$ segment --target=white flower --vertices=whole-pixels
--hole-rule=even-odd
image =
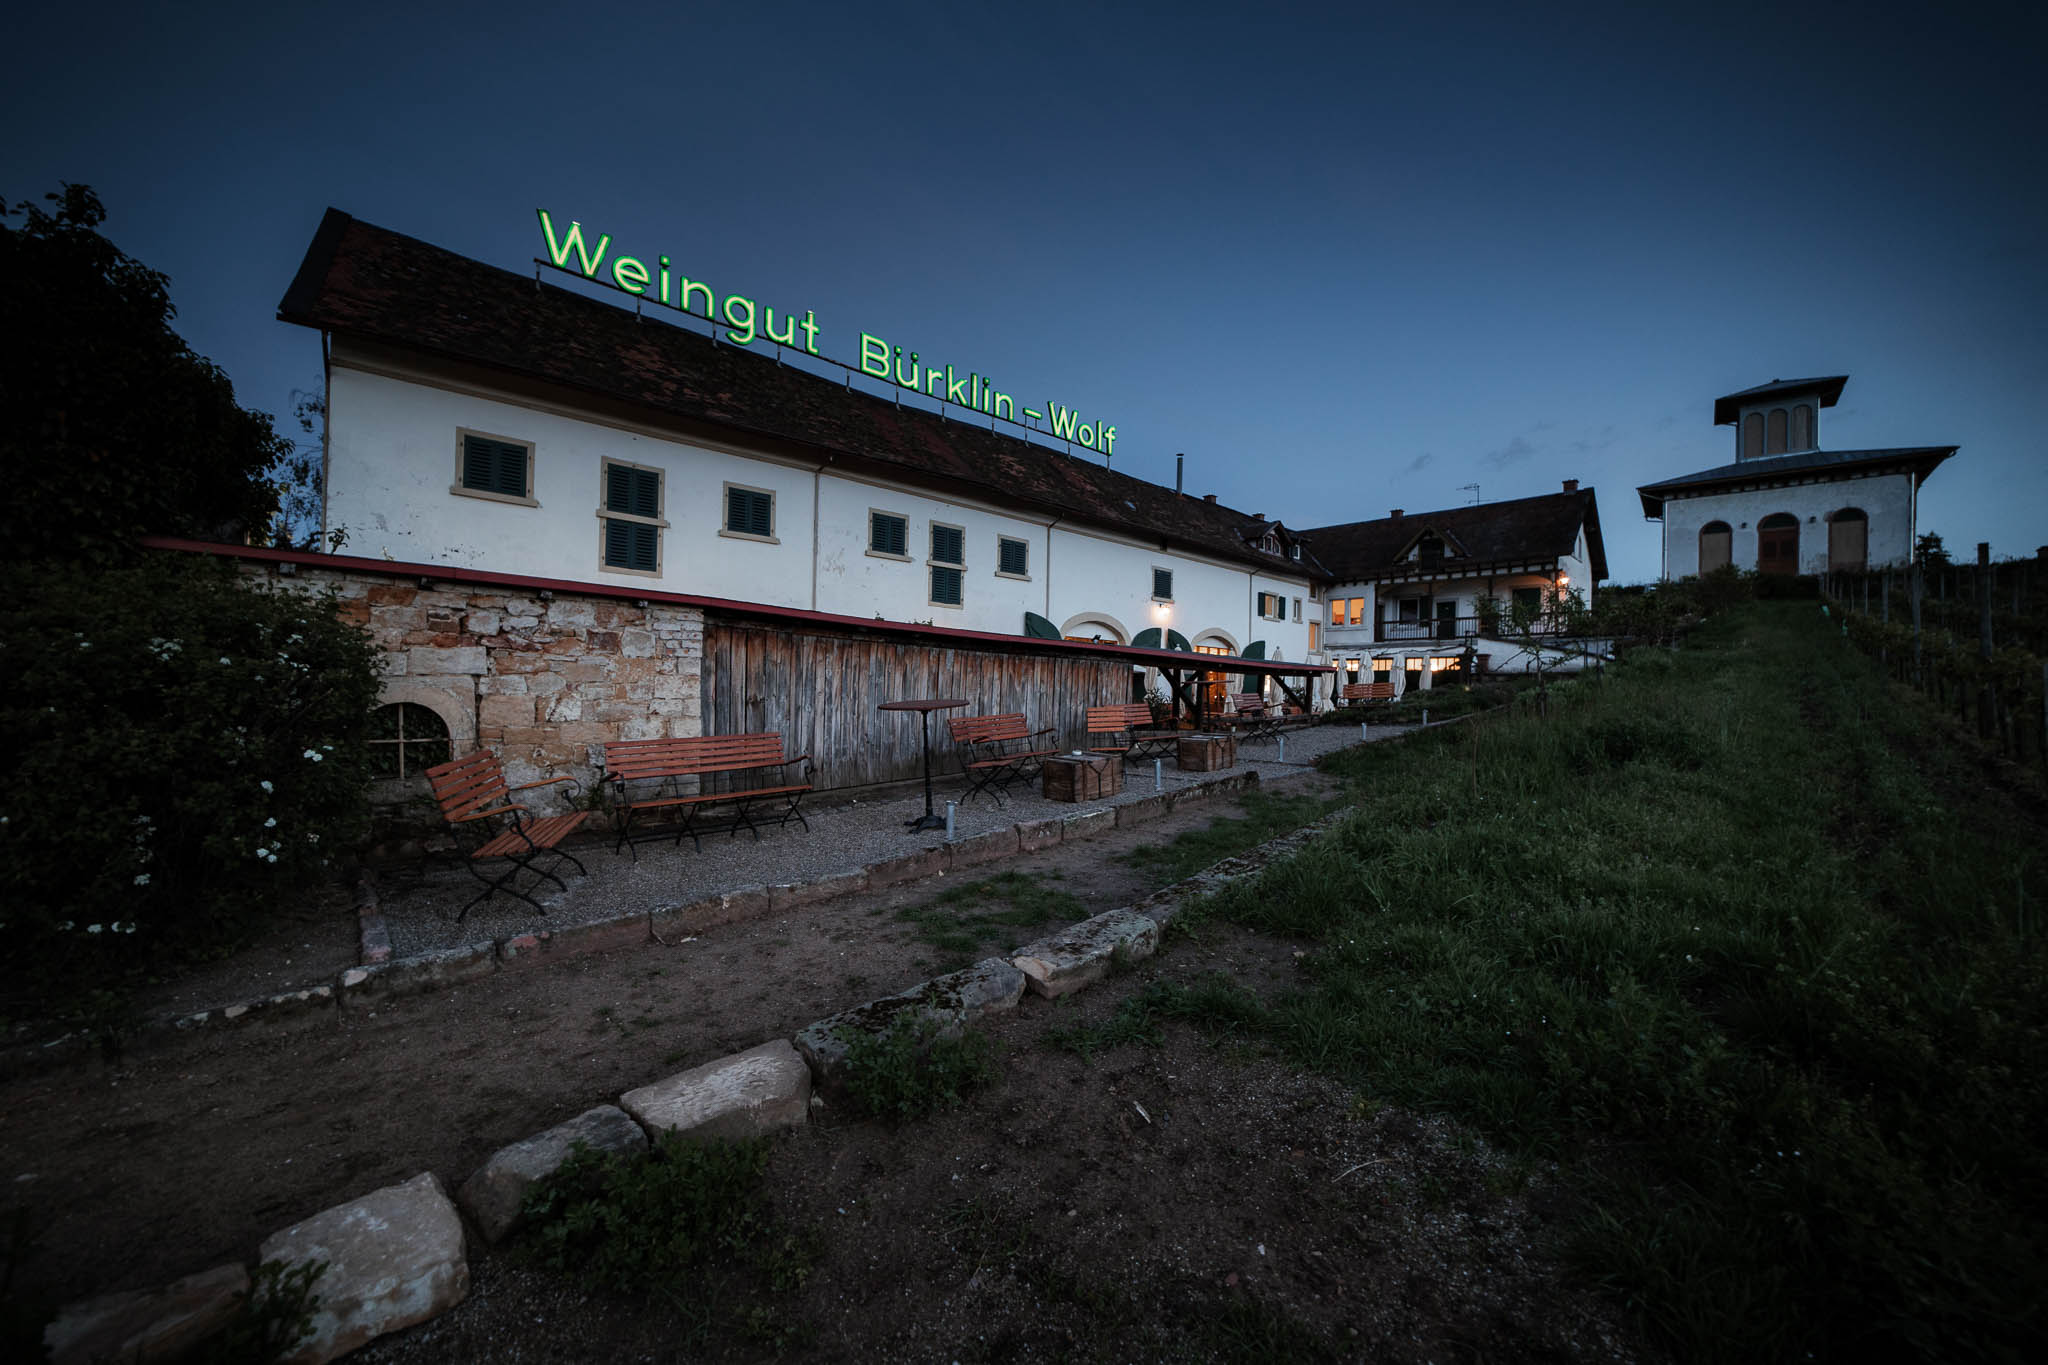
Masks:
[[[90,934],[97,934],[102,932],[104,926],[98,923],[88,925],[86,931]]]
[[[150,882],[152,875],[146,872],[135,875],[133,882],[134,886],[147,886]]]
[[[271,828],[276,826],[277,822],[275,817],[269,817],[264,823],[264,828]]]
[[[323,761],[323,756],[319,751],[309,748],[303,752],[303,758],[316,762]]]
[[[219,661],[221,665],[230,665],[231,661],[229,657],[226,656],[222,656]]]
[[[319,842],[319,834],[316,832],[309,832],[307,838],[309,843],[316,844]]]
[[[259,785],[266,794],[274,792],[274,787],[271,781],[267,780],[262,780]]]
[[[63,931],[68,931],[74,927],[74,921],[67,920],[60,923],[57,927]]]

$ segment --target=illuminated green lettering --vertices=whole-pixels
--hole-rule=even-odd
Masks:
[[[952,367],[949,363],[946,368],[946,396],[949,401],[965,405],[967,401],[966,391],[968,384],[968,378],[954,380]]]
[[[680,311],[693,312],[691,302],[693,294],[701,294],[703,298],[703,316],[710,318],[715,317],[715,298],[712,290],[703,283],[685,278],[677,279],[677,293],[675,305]]]
[[[918,352],[912,351],[910,357],[910,372],[907,379],[904,374],[901,348],[899,346],[896,350],[895,373],[895,382],[900,386],[915,390],[919,388],[919,379]]]
[[[925,375],[924,388],[928,395],[937,397],[937,386],[945,382],[945,375],[936,368],[928,369]]]
[[[1116,428],[1113,424],[1102,428],[1102,448],[1106,457],[1113,453],[1113,444],[1116,433]]]
[[[538,212],[551,261],[559,268],[564,267],[571,251],[575,252],[581,264],[582,273],[587,277],[594,277],[607,249],[610,240],[608,234],[601,237],[593,253],[586,250],[579,222],[573,220],[567,235],[558,242],[549,213],[541,208]]]
[[[788,325],[786,333],[778,333],[774,327],[775,310],[771,307],[766,310],[766,320],[763,333],[772,341],[786,345],[794,345],[796,325],[793,318],[785,318]]]
[[[807,310],[805,320],[801,325],[806,337],[805,350],[814,356],[818,354],[816,343],[817,326],[812,312]]]
[[[743,346],[750,344],[756,335],[756,306],[752,300],[738,295],[732,295],[725,300],[723,315],[729,329],[728,334],[729,339]],[[734,317],[736,304],[744,306],[744,319]]]
[[[860,336],[860,369],[862,373],[879,378],[889,378],[889,347],[883,340],[862,332]]]
[[[992,396],[992,405],[988,410],[992,416],[1009,418],[1014,421],[1014,406],[1011,396],[997,391]]]
[[[1049,402],[1050,426],[1053,434],[1063,439],[1071,440],[1075,438],[1077,413]]]
[[[669,270],[670,260],[666,255],[659,257],[660,281],[659,300],[664,304],[669,303]]]
[[[1095,448],[1096,440],[1096,427],[1084,424],[1077,428],[1076,438],[1083,447],[1091,450]]]
[[[644,293],[650,277],[643,263],[632,257],[621,257],[615,259],[612,269],[613,283],[626,292],[637,295]]]

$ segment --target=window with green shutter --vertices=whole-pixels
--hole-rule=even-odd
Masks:
[[[930,529],[930,602],[936,605],[961,606],[964,600],[964,528],[934,523]]]
[[[1028,543],[1021,539],[998,536],[998,573],[1011,576],[1024,577],[1028,575]]]
[[[667,524],[662,519],[662,476],[658,470],[608,461],[603,464],[602,561],[605,568],[635,573],[658,574],[660,567],[660,530]]]
[[[728,484],[726,490],[726,515],[725,530],[731,534],[770,539],[773,535],[773,495],[769,491]]]
[[[964,531],[961,527],[934,524],[931,529],[931,561],[938,563],[964,565]]]
[[[531,498],[530,478],[532,447],[528,444],[464,431],[460,435],[460,489],[465,492],[512,500],[527,501]]]
[[[1152,598],[1159,600],[1173,600],[1173,575],[1171,570],[1154,568],[1152,572],[1153,583]]]
[[[907,547],[907,517],[871,510],[869,551],[874,554],[908,558]]]
[[[963,604],[964,571],[958,568],[935,565],[930,568],[931,580],[931,602],[938,605],[959,606]]]

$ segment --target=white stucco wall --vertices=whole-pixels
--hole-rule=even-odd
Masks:
[[[327,528],[345,528],[349,554],[667,591],[1006,634],[1022,633],[1024,612],[1037,612],[1059,625],[1086,615],[1122,626],[1124,639],[1155,625],[1194,637],[1220,631],[1237,647],[1264,639],[1268,658],[1305,660],[1312,593],[1307,579],[1158,548],[1158,543],[981,503],[948,500],[918,489],[678,440],[518,402],[512,396],[474,393],[359,367],[338,350],[329,385]],[[659,573],[622,574],[602,564],[602,470],[607,459],[658,470],[663,478]],[[458,433],[465,430],[533,445],[533,506],[450,491],[459,484]],[[930,530],[935,521],[963,528],[966,558],[961,606],[936,605],[930,598]],[[769,490],[774,496],[774,543],[722,535],[727,482]],[[907,560],[876,556],[868,550],[870,509],[905,516]],[[997,536],[1025,540],[1029,562],[1022,578],[997,573]],[[1254,614],[1260,590],[1284,596],[1283,620],[1260,619]],[[1156,604],[1150,596],[1155,565],[1174,574],[1173,601]]]
[[[1674,579],[1698,573],[1700,527],[1719,519],[1730,526],[1732,562],[1737,569],[1757,569],[1757,522],[1782,512],[1799,518],[1798,568],[1802,574],[1825,573],[1828,565],[1828,520],[1838,509],[1858,508],[1868,516],[1867,563],[1872,567],[1910,562],[1914,533],[1914,488],[1910,473],[1887,473],[1775,488],[1670,498],[1665,501],[1663,523],[1664,577]]]

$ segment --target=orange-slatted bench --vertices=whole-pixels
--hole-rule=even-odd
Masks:
[[[1086,707],[1086,725],[1090,743],[1090,752],[1121,755],[1125,762],[1149,752],[1163,752],[1176,746],[1179,735],[1178,730],[1157,726],[1148,703],[1138,702]]]
[[[539,862],[545,855],[572,863],[580,874],[588,875],[580,862],[556,846],[585,821],[588,811],[538,817],[512,799],[512,793],[565,783],[580,785],[566,775],[508,787],[497,757],[488,750],[480,750],[465,757],[429,768],[426,774],[436,800],[466,853],[464,863],[486,888],[457,912],[458,923],[470,908],[502,889],[545,913],[545,907],[512,884],[520,871],[529,870],[565,889],[567,885]],[[487,875],[480,864],[502,858],[512,864],[499,876]]]
[[[667,837],[667,830],[635,834],[634,823],[644,814],[667,811],[679,815],[673,837],[677,845],[686,834],[701,852],[700,834],[727,830],[734,838],[742,827],[760,839],[752,808],[762,802],[782,804],[780,826],[795,818],[808,832],[808,823],[798,806],[803,796],[812,790],[810,754],[785,757],[780,732],[741,735],[613,741],[605,743],[604,780],[617,814],[618,833],[614,851],[651,838]],[[792,764],[804,764],[803,782],[773,781],[768,785],[704,791],[702,779],[724,774],[739,776],[772,773],[779,779]],[[683,792],[683,779],[700,778],[700,791]]]
[[[1029,732],[1023,713],[948,718],[952,739],[960,746],[962,769],[969,783],[963,802],[986,790],[1000,806],[1007,788],[1014,780],[1035,778],[1041,772],[1044,759],[1060,752],[1057,747],[1035,747],[1044,737],[1054,732],[1049,728]]]

